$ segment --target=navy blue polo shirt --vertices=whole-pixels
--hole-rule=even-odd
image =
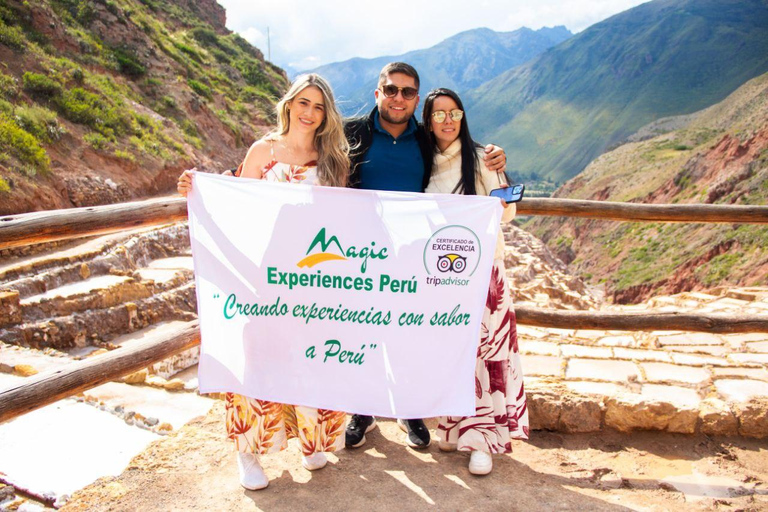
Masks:
[[[395,138],[381,127],[378,114],[374,118],[374,126],[372,144],[364,157],[364,161],[360,165],[360,188],[374,190],[417,192],[422,192],[424,169],[423,162],[418,142],[416,138],[417,124],[413,117],[409,120],[407,128],[399,137]]]

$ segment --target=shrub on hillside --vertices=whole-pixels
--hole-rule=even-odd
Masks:
[[[196,80],[192,79],[188,79],[187,82],[190,88],[198,94],[206,98],[211,99],[212,95],[211,89],[206,85]]]
[[[92,22],[95,17],[96,13],[92,1],[88,0],[77,0],[76,14],[75,15],[77,20],[82,24],[87,26]]]
[[[96,14],[94,5],[92,0],[53,0],[52,5],[57,8],[61,14],[61,8],[64,8],[69,15],[83,25],[87,26],[92,22]]]
[[[194,29],[190,32],[193,38],[200,43],[207,46],[219,46],[218,36],[214,31],[208,28],[199,27]]]
[[[157,5],[157,0],[139,0],[142,4],[146,5],[149,9],[153,11],[157,10],[158,6]]]
[[[237,44],[233,43],[228,37],[221,37],[212,30],[208,28],[199,27],[192,30],[190,33],[193,38],[210,52],[221,62],[229,62],[233,56],[237,56],[242,51]]]
[[[239,100],[247,103],[258,104],[267,108],[271,108],[273,104],[276,100],[275,96],[271,95],[264,90],[250,86],[245,86],[240,90]]]
[[[44,75],[30,72],[25,72],[22,78],[23,89],[30,94],[39,98],[52,98],[60,95],[62,91],[62,87],[60,83]]]
[[[162,105],[165,109],[173,110],[177,108],[176,100],[172,97],[167,95],[162,97],[161,101]]]
[[[102,2],[105,6],[108,11],[114,15],[119,18],[122,17],[119,15],[121,15],[119,7],[111,0],[102,0]]]
[[[61,97],[57,99],[57,104],[62,115],[70,121],[88,126],[101,133],[111,140],[117,134],[124,132],[128,121],[122,117],[119,112],[102,97],[96,94],[81,88],[74,88],[63,93]]]
[[[19,91],[18,86],[18,82],[16,78],[12,76],[4,74],[0,71],[0,97],[8,99],[13,99],[17,96]]]
[[[94,132],[83,135],[83,140],[88,144],[95,150],[102,150],[106,148],[109,142],[103,135],[97,132]]]
[[[40,170],[47,170],[50,163],[50,159],[35,137],[20,127],[4,114],[0,114],[0,148],[6,151],[24,163],[30,164]]]
[[[0,21],[8,24],[12,24],[16,21],[16,17],[13,11],[6,6],[3,1],[0,5]]]
[[[79,68],[75,68],[71,70],[70,75],[73,81],[81,85],[84,83],[85,75],[84,77],[84,72]]]
[[[239,34],[233,33],[225,37],[233,42],[232,43],[244,52],[249,55],[258,59],[262,59],[263,57],[262,53],[241,36]]]
[[[740,261],[744,255],[740,252],[730,252],[716,256],[709,261],[698,266],[694,272],[701,282],[708,286],[719,284],[724,281],[726,281],[732,270]]]
[[[114,156],[120,159],[126,160],[135,163],[136,159],[134,155],[126,151],[121,150],[117,150],[114,152]]]
[[[202,63],[203,59],[199,52],[195,49],[184,43],[176,41],[173,42],[174,47],[183,53],[187,55],[197,62]]]
[[[185,118],[177,122],[183,133],[192,137],[199,137],[199,133],[196,124],[190,120]]]
[[[166,133],[162,124],[149,116],[141,114],[133,114],[131,122],[131,132],[133,135],[129,138],[129,142],[139,151],[145,154],[161,158],[162,160],[169,161],[178,157],[173,153],[183,154],[183,147]]]
[[[59,124],[58,117],[54,112],[44,107],[37,105],[21,105],[16,107],[14,112],[16,121],[18,125],[41,141],[50,142],[59,140],[65,129]]]
[[[265,85],[269,84],[271,85],[267,76],[264,72],[260,64],[254,61],[246,60],[241,60],[235,63],[235,65],[240,72],[246,82],[250,85],[260,88],[264,88]]]
[[[183,133],[185,141],[198,149],[202,149],[203,143],[200,137],[195,123],[186,118],[180,120],[174,118],[174,120]]]
[[[6,113],[4,114],[12,115],[14,110],[14,104],[11,103],[1,98],[0,99],[0,113]]]
[[[25,50],[26,42],[23,33],[16,27],[6,25],[4,22],[0,21],[0,44],[3,44],[16,50]]]
[[[223,51],[214,47],[208,48],[207,50],[212,54],[216,61],[222,64],[230,64],[232,59],[230,55]]]
[[[119,48],[111,50],[118,64],[119,71],[124,74],[131,77],[138,77],[146,74],[146,68],[130,50]]]

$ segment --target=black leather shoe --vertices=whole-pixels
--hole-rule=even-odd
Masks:
[[[365,434],[374,429],[376,424],[375,418],[371,416],[357,415],[353,415],[346,429],[345,438],[345,443],[347,448],[356,448],[362,446],[366,441]]]
[[[431,440],[429,431],[421,419],[402,420],[398,419],[398,424],[403,431],[406,432],[406,444],[411,447],[417,449],[425,449],[430,445]]]

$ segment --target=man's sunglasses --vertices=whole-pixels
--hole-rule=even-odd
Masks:
[[[418,89],[411,87],[400,87],[390,84],[379,87],[385,97],[390,98],[395,97],[399,91],[400,92],[405,100],[410,100],[416,97],[418,93]]]
[[[438,123],[443,123],[449,114],[452,120],[458,122],[463,118],[464,112],[459,109],[452,109],[449,113],[445,111],[441,110],[435,111],[431,114],[432,118]]]

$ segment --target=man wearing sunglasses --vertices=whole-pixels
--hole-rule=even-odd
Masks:
[[[352,148],[350,158],[352,167],[350,182],[352,187],[373,190],[423,192],[428,185],[433,163],[433,156],[429,148],[427,129],[414,119],[413,115],[419,103],[419,77],[417,71],[407,63],[395,62],[386,65],[381,71],[377,88],[374,92],[376,106],[368,116],[349,120],[345,125],[345,132]],[[375,428],[375,417],[354,414],[346,429],[346,447],[360,447],[366,442],[365,434]],[[422,419],[398,420],[398,424],[406,433],[406,444],[414,448],[427,448],[430,443],[430,434]],[[505,171],[506,157],[502,149],[489,144],[486,148],[485,164],[490,170],[500,172]]]
[[[356,188],[379,190],[423,192],[429,181],[433,158],[427,144],[427,130],[416,121],[413,115],[419,103],[419,77],[417,71],[407,63],[393,62],[385,66],[380,74],[377,88],[374,92],[376,105],[369,115],[347,121],[345,131],[353,149],[350,155],[352,166],[350,184]],[[506,157],[502,148],[490,145],[486,147],[485,163],[491,171],[504,172],[506,165]]]

